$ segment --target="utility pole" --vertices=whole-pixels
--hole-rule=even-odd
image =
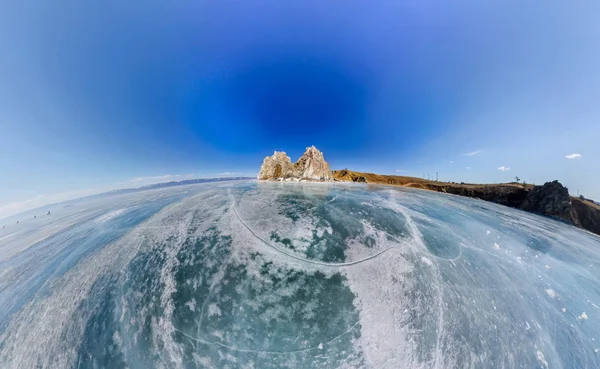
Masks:
[[[438,176],[438,172],[436,172],[436,183],[438,181],[439,177]]]

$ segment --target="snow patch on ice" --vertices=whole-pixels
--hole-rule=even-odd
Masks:
[[[587,314],[585,313],[587,312],[583,312],[579,317],[578,315],[578,319],[581,320],[587,320],[588,318]]]
[[[114,218],[123,213],[126,209],[122,208],[124,209],[119,209],[106,214],[101,216],[98,218],[96,220],[97,223],[103,223]]]
[[[193,299],[185,303],[185,307],[186,305],[190,310],[191,311],[195,311],[196,309],[196,303],[195,299]]]
[[[208,306],[208,316],[221,316],[221,310],[217,305],[213,303]]]
[[[433,264],[433,262],[431,260],[424,256],[421,257],[421,261],[422,261],[426,264],[430,266],[434,265]]]
[[[536,354],[539,362],[543,367],[548,368],[548,364],[542,352],[538,350]]]
[[[556,292],[552,289],[546,289],[545,291],[548,295],[550,298],[555,299],[556,297]]]

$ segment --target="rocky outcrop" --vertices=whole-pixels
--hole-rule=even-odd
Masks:
[[[299,180],[322,181],[327,181],[332,180],[332,177],[329,165],[325,160],[322,152],[321,152],[313,146],[307,148],[304,154],[299,158],[297,162],[292,164],[290,159],[285,152],[276,152],[271,156],[265,158],[259,172],[257,179],[262,180]]]
[[[394,185],[424,189],[480,199],[538,214],[555,218],[600,235],[600,206],[594,202],[583,198],[577,198],[569,196],[568,189],[557,181],[548,182],[541,186],[536,186],[513,183],[501,184],[471,184],[431,181],[413,177],[409,177],[358,172],[345,169],[333,171],[333,175],[336,180],[358,182],[363,178],[369,183]]]
[[[577,213],[573,207],[571,201],[567,188],[557,181],[548,182],[541,186],[525,187],[517,185],[461,185],[445,186],[433,184],[424,186],[425,188],[454,194],[469,197],[477,198],[488,201],[534,213],[555,218],[579,226],[580,224]]]
[[[293,166],[292,175],[295,178],[320,181],[328,181],[332,179],[331,171],[329,165],[325,160],[322,152],[313,146],[307,148],[305,152]]]
[[[567,190],[560,182],[556,181],[548,182],[541,186],[535,186],[531,189],[523,202],[519,207],[523,210],[557,218],[567,221],[577,225],[579,223],[577,214],[573,208],[571,203],[571,199]]]
[[[573,209],[577,215],[579,224],[575,224],[589,231],[600,235],[600,207],[596,203],[585,200],[582,200],[578,198],[572,198],[571,204]]]
[[[492,202],[511,207],[519,208],[523,202],[527,197],[529,191],[525,188],[508,185],[484,186],[436,186],[426,185],[425,188],[467,197],[472,197]]]
[[[368,183],[368,181],[366,177],[362,175],[355,174],[354,172],[349,171],[346,169],[342,170],[337,170],[332,172],[332,174],[333,178],[337,180],[337,179],[346,180],[358,183]]]
[[[287,156],[285,152],[281,152],[275,151],[273,155],[269,157],[265,157],[261,166],[257,179],[262,180],[274,179],[283,178],[292,171],[292,166],[291,159]]]
[[[569,196],[568,189],[557,181],[552,181],[540,186],[535,186],[528,188],[510,185],[452,186],[447,187],[443,186],[429,185],[423,188],[464,196],[477,198],[534,213],[554,218],[587,230],[600,236],[600,207],[594,203]]]

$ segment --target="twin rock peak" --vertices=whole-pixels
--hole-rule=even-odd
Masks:
[[[257,179],[261,180],[298,181],[329,181],[333,179],[329,164],[325,161],[323,153],[313,146],[307,148],[304,154],[294,163],[292,163],[290,157],[284,152],[275,151],[273,155],[265,158],[258,174]]]

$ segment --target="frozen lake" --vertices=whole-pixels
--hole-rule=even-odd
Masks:
[[[0,368],[517,368],[600,368],[600,237],[560,222],[478,200],[424,191],[380,186],[321,183],[260,183],[250,181],[193,185],[95,197],[51,206],[51,216],[45,210],[1,220],[0,239]]]

